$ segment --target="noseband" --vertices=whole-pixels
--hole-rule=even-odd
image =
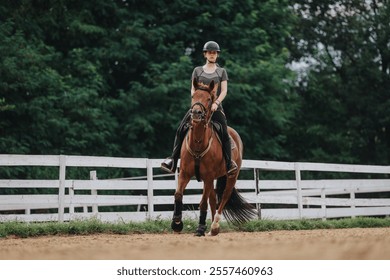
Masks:
[[[191,118],[192,120],[197,122],[204,121],[206,117],[207,111],[206,107],[200,102],[195,102],[191,107]],[[196,106],[200,106],[200,110],[195,110],[194,112],[194,107]]]

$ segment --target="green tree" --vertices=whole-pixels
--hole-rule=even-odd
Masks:
[[[6,22],[1,22],[0,57],[0,97],[11,109],[1,112],[0,151],[6,153],[56,154],[61,153],[73,154],[112,155],[118,151],[115,136],[116,120],[110,116],[114,102],[105,98],[107,83],[101,72],[101,63],[91,54],[91,50],[82,46],[84,37],[80,34],[73,40],[62,35],[63,30],[70,30],[65,34],[71,37],[75,30],[81,30],[95,39],[96,34],[102,35],[100,28],[89,25],[77,24],[76,16],[83,10],[68,4],[69,9],[74,8],[74,13],[64,14],[65,2],[54,2],[47,7],[45,1],[22,1],[18,2],[6,1],[0,10],[2,18],[9,18]],[[64,49],[65,42],[73,47]]]
[[[390,7],[388,1],[352,1],[295,1],[295,11],[300,20],[296,26],[291,47],[295,59],[305,58],[310,62],[307,75],[301,82],[299,89],[301,98],[301,112],[296,121],[301,124],[292,134],[291,141],[302,148],[294,150],[299,154],[298,158],[308,160],[358,163],[389,164],[390,130],[389,106],[390,102],[390,78],[389,73],[390,53],[389,49],[390,39]]]
[[[229,73],[229,95],[224,104],[230,125],[236,128],[242,136],[246,149],[245,158],[288,159],[287,139],[297,107],[292,83],[292,71],[285,67],[289,56],[286,41],[291,33],[293,18],[288,1],[281,0],[245,1],[205,1],[201,0],[151,1],[65,1],[22,0],[18,1],[2,1],[0,5],[0,18],[7,21],[0,21],[0,72],[0,107],[0,153],[17,153],[107,155],[134,157],[164,157],[170,152],[176,127],[189,106],[190,77],[194,67],[203,64],[202,47],[207,40],[218,41],[222,48],[220,63]]]
[[[285,148],[286,144],[286,133],[291,125],[290,120],[296,109],[292,87],[292,72],[284,66],[288,60],[288,51],[285,46],[293,18],[288,7],[288,1],[219,1],[218,5],[205,1],[175,1],[173,5],[167,0],[134,5],[128,24],[140,23],[137,29],[149,36],[140,39],[140,51],[149,51],[148,63],[143,73],[143,79],[131,84],[130,92],[124,92],[127,97],[140,93],[143,97],[133,98],[142,109],[149,108],[137,122],[143,125],[150,135],[143,136],[144,150],[154,152],[148,156],[166,156],[170,151],[176,127],[189,106],[190,79],[193,67],[204,63],[202,49],[205,42],[212,39],[220,43],[222,50],[219,64],[227,69],[230,78],[229,93],[224,105],[230,125],[236,128],[243,138],[246,158],[288,158],[288,152]],[[156,7],[150,15],[151,6]],[[130,115],[129,124],[131,119],[137,119]]]

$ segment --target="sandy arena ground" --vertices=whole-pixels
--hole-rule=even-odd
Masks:
[[[211,259],[236,259],[311,260],[390,260],[390,228],[358,229],[313,230],[307,231],[281,231],[250,233],[239,232],[231,233],[222,233],[215,237],[208,236],[199,238],[189,234],[145,234],[111,235],[106,234],[82,236],[55,236],[31,238],[26,239],[9,237],[0,239],[0,259],[17,260],[50,260],[54,259],[63,260],[96,260],[125,259],[129,260],[172,259],[198,260]]]

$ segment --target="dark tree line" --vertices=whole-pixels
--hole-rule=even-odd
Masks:
[[[246,1],[157,0],[143,1],[120,0],[116,1],[36,0],[5,1],[0,2],[0,153],[45,154],[70,154],[156,158],[167,156],[170,152],[176,127],[189,106],[190,79],[193,67],[204,63],[201,50],[207,40],[216,40],[222,48],[220,64],[227,69],[229,76],[229,94],[224,104],[229,124],[241,134],[245,147],[245,159],[259,159],[373,164],[388,164],[390,143],[390,86],[389,82],[390,44],[390,6],[388,1],[289,1],[280,0]],[[293,71],[288,65],[294,61],[300,61],[300,71]]]

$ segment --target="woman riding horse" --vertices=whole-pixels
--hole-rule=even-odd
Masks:
[[[255,216],[254,208],[241,196],[235,186],[242,163],[243,153],[243,143],[238,133],[232,128],[228,126],[228,132],[231,139],[231,155],[237,165],[237,170],[234,176],[228,177],[226,173],[226,166],[221,147],[220,138],[217,137],[215,126],[211,122],[211,118],[214,112],[210,109],[217,98],[216,94],[217,88],[212,80],[207,88],[194,80],[193,85],[195,90],[192,99],[191,105],[190,126],[189,131],[185,137],[185,143],[181,149],[181,153],[180,172],[178,177],[177,186],[174,196],[174,212],[171,224],[173,231],[177,233],[182,231],[183,227],[182,217],[184,192],[192,177],[195,175],[198,181],[203,181],[203,190],[201,200],[199,204],[200,215],[199,216],[199,224],[196,232],[196,236],[204,236],[207,228],[206,223],[207,214],[209,205],[212,221],[210,235],[217,235],[219,232],[219,223],[222,213],[227,221],[236,224],[240,224],[249,220]],[[217,180],[215,190],[214,183],[215,178]]]
[[[237,164],[231,158],[231,145],[228,133],[226,116],[225,115],[222,106],[222,102],[225,98],[227,94],[227,86],[228,76],[226,70],[216,63],[220,50],[219,44],[213,41],[209,41],[204,45],[203,54],[206,59],[205,65],[196,67],[193,71],[192,77],[192,81],[195,81],[196,80],[200,85],[209,86],[212,81],[218,86],[217,98],[211,106],[212,116],[212,122],[217,123],[222,129],[222,149],[226,164],[226,168],[228,177],[231,177],[235,175],[237,171]],[[184,117],[176,133],[172,155],[165,160],[161,165],[162,169],[170,173],[174,173],[177,167],[177,163],[180,156],[181,147],[185,136],[188,130],[191,113],[190,109]],[[191,91],[191,95],[192,97],[196,89],[195,89],[192,82]]]

